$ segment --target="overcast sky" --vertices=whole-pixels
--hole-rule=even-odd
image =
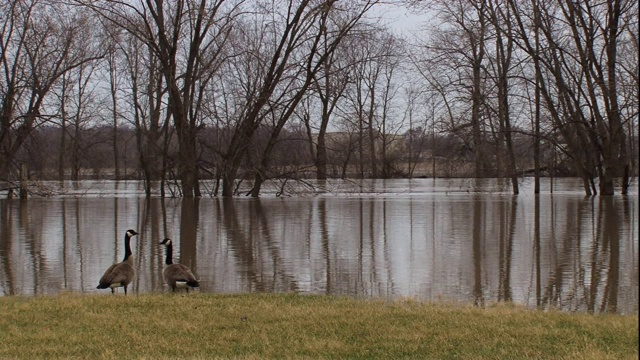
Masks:
[[[414,14],[403,6],[387,4],[378,4],[375,12],[381,14],[383,18],[387,21],[391,28],[405,35],[410,35],[419,30],[421,26],[423,26],[427,19],[425,15],[423,14],[418,15]]]

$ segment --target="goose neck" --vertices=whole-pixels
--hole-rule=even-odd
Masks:
[[[127,233],[127,235],[125,235],[125,253],[124,257],[123,262],[128,261],[133,261],[132,252],[130,242],[131,239],[130,238]]]
[[[172,257],[172,253],[173,253],[171,244],[167,244],[169,245],[166,245],[166,256],[165,263],[166,265],[170,265],[173,264]]]

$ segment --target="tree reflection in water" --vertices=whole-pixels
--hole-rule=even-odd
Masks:
[[[37,199],[0,199],[0,290],[3,295],[26,294],[47,294],[65,291],[94,293],[94,284],[103,269],[123,255],[119,235],[126,228],[141,229],[135,247],[137,274],[132,290],[140,293],[164,290],[162,249],[156,243],[166,237],[176,240],[176,258],[195,272],[202,284],[199,291],[221,293],[274,292],[316,293],[379,298],[412,297],[427,301],[456,301],[480,306],[501,300],[543,309],[556,308],[567,311],[638,313],[638,197],[583,197],[580,185],[573,191],[558,191],[552,194],[528,195],[525,186],[519,196],[464,187],[414,181],[410,183],[398,181],[375,185],[376,192],[282,198],[203,198],[167,199],[132,196]],[[385,186],[394,188],[386,193]]]

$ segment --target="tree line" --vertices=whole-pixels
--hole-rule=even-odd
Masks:
[[[556,174],[582,177],[586,195],[627,193],[632,177],[637,175],[638,82],[638,5],[632,0],[594,1],[509,0],[399,1],[394,4],[425,17],[410,35],[396,31],[382,14],[392,6],[377,0],[338,1],[334,0],[154,0],[20,0],[0,4],[0,68],[0,183],[15,184],[22,164],[27,164],[32,178],[79,179],[89,170],[95,176],[143,179],[149,195],[152,182],[175,183],[179,197],[203,196],[200,179],[216,179],[213,195],[234,196],[241,179],[250,179],[253,185],[248,195],[259,197],[263,183],[275,178],[338,177],[376,178],[426,176],[503,177],[511,180],[513,194],[518,194],[518,178],[527,172],[534,176],[536,194],[541,176]]]

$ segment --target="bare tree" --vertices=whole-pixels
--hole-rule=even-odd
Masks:
[[[124,59],[124,71],[127,75],[126,83],[129,90],[126,97],[127,101],[127,108],[132,110],[126,115],[135,126],[136,142],[139,158],[139,162],[145,185],[145,192],[147,196],[151,195],[152,182],[160,180],[161,197],[165,196],[166,173],[169,147],[171,136],[170,125],[170,113],[165,109],[166,91],[164,84],[164,79],[159,69],[160,65],[156,55],[149,45],[130,35],[126,41],[120,43],[122,55]]]
[[[67,104],[71,85],[71,74],[67,73],[60,78],[59,85],[59,106],[60,128],[60,141],[58,153],[58,180],[61,182],[66,179],[66,168],[67,148],[69,119],[68,118]]]
[[[375,1],[364,1],[351,8],[334,7],[335,1],[327,1],[316,7],[311,7],[306,18],[308,23],[302,22],[293,27],[301,26],[302,30],[307,27],[308,31],[299,31],[300,40],[295,40],[296,43],[309,36],[308,47],[302,46],[302,54],[291,54],[303,64],[299,77],[294,75],[293,79],[300,77],[302,80],[292,93],[290,98],[283,102],[280,97],[276,103],[270,104],[270,108],[282,108],[277,113],[277,120],[272,129],[270,138],[262,154],[262,158],[258,167],[255,172],[254,186],[250,194],[255,197],[259,195],[261,185],[265,179],[272,152],[281,131],[286,122],[290,119],[298,105],[304,97],[319,72],[323,70],[325,66],[344,38],[351,32],[362,17],[373,5]]]
[[[94,44],[84,41],[87,33],[89,19],[81,13],[55,2],[31,0],[3,3],[0,13],[2,25],[0,36],[1,65],[2,69],[0,82],[2,97],[0,108],[0,178],[8,179],[12,170],[16,168],[15,157],[36,126],[51,118],[42,112],[45,101],[55,83],[67,72],[81,65],[101,58],[102,54],[95,50]]]
[[[319,180],[327,180],[327,149],[326,136],[331,117],[349,83],[349,78],[350,64],[347,60],[346,54],[357,38],[351,37],[347,37],[342,42],[330,55],[325,63],[314,76],[312,90],[314,95],[319,99],[320,105],[320,123],[314,127],[312,120],[312,112],[308,105],[303,116],[305,126],[310,147],[310,153],[314,160],[314,164],[316,168],[316,178]],[[326,38],[322,43],[327,44]],[[315,138],[313,133],[316,128]],[[323,36],[327,37],[326,32]]]
[[[494,29],[495,47],[495,54],[491,60],[495,64],[494,75],[493,77],[496,84],[497,98],[497,109],[493,109],[498,118],[499,130],[497,145],[497,154],[498,169],[501,170],[501,163],[503,158],[507,158],[507,177],[511,178],[513,195],[519,193],[518,177],[512,137],[512,126],[510,98],[510,91],[511,85],[509,82],[511,76],[512,58],[514,50],[514,39],[512,30],[511,17],[508,6],[501,1],[494,0],[487,2],[486,13],[482,16],[486,16]]]
[[[551,118],[563,143],[560,147],[573,161],[584,182],[585,192],[589,195],[597,192],[593,179],[598,177],[600,195],[614,195],[614,180],[622,177],[622,193],[627,193],[629,180],[628,138],[624,124],[632,120],[629,112],[622,113],[619,104],[618,45],[625,42],[624,31],[630,24],[626,15],[636,10],[631,1],[594,2],[596,1],[549,3],[538,1],[532,1],[533,15],[520,3],[509,1],[519,28],[518,43],[534,60],[539,81],[541,94]],[[533,43],[529,36],[532,21],[540,32],[545,48],[541,50],[538,43]]]
[[[485,53],[486,18],[483,13],[486,5],[483,1],[481,1],[473,4],[471,9],[464,6],[457,8],[461,11],[462,16],[458,18],[457,23],[462,28],[470,46],[470,52],[467,56],[472,69],[472,81],[471,98],[472,102],[471,117],[471,121],[475,159],[475,177],[484,177],[486,174],[484,140],[481,123],[481,108],[483,104],[483,83],[482,69]],[[471,15],[471,19],[465,17]]]
[[[370,177],[377,178],[381,175],[380,156],[384,164],[386,142],[385,133],[389,124],[387,117],[391,108],[392,100],[396,93],[398,88],[394,83],[399,64],[399,58],[403,52],[398,40],[395,36],[384,29],[377,26],[369,25],[365,30],[358,33],[358,37],[352,41],[352,45],[348,54],[351,63],[350,86],[345,93],[346,100],[357,123],[358,135],[358,176],[364,179],[367,168]]]
[[[120,166],[119,161],[118,138],[119,113],[118,108],[118,94],[120,82],[118,63],[118,47],[122,40],[118,38],[119,32],[115,29],[110,31],[108,23],[106,28],[108,35],[106,42],[107,44],[107,50],[106,61],[109,87],[112,105],[111,110],[112,115],[113,137],[112,143],[113,147],[114,175],[116,180],[120,180]]]
[[[461,138],[464,142],[465,149],[473,154],[474,177],[484,177],[490,174],[492,160],[488,156],[486,129],[488,120],[486,110],[487,82],[486,65],[488,20],[487,15],[487,3],[483,1],[471,1],[457,0],[448,2],[430,1],[419,4],[420,8],[429,10],[436,14],[437,24],[432,24],[431,36],[419,45],[422,52],[414,62],[431,88],[442,95],[446,104],[446,113],[449,118],[449,130]]]
[[[268,139],[260,150],[260,155],[252,164],[255,182],[251,195],[256,197],[264,180],[269,178],[270,158],[282,130],[311,85],[313,78],[343,38],[376,1],[358,1],[334,8],[335,1],[283,1],[270,3],[254,3],[255,9],[241,19],[242,23],[234,34],[233,53],[239,55],[229,65],[226,89],[227,103],[233,103],[232,107],[242,111],[233,111],[235,118],[226,120],[231,130],[221,154],[222,196],[231,196],[234,192],[234,184],[243,163],[250,160],[246,155],[257,131],[262,127],[269,133]],[[329,26],[330,22],[335,22],[335,26]],[[228,104],[220,108],[231,108]],[[322,39],[329,39],[325,45]],[[341,16],[333,18],[337,13]]]
[[[73,70],[72,79],[73,85],[66,105],[72,109],[67,108],[68,120],[71,130],[71,179],[75,181],[80,180],[80,175],[82,167],[82,161],[89,152],[89,147],[95,144],[91,139],[85,138],[84,133],[86,129],[92,126],[98,116],[98,110],[94,98],[95,83],[92,82],[94,76],[95,68],[85,64]]]
[[[436,173],[436,156],[441,156],[441,175],[509,177],[514,193],[518,193],[518,176],[533,163],[537,192],[546,161],[550,174],[563,168],[583,179],[585,193],[606,195],[626,193],[635,168],[638,118],[638,8],[632,0],[564,0],[406,1],[428,12],[431,28],[422,34],[410,57],[424,85],[409,96],[405,115],[398,114],[399,92],[408,82],[403,76],[404,45],[376,20],[367,18],[378,1],[296,0],[247,1],[243,0],[72,0],[26,0],[0,4],[0,179],[14,181],[20,164],[28,162],[38,176],[45,176],[48,162],[57,164],[57,177],[64,180],[70,165],[72,178],[79,178],[85,167],[114,168],[118,179],[124,174],[144,177],[148,196],[155,179],[175,195],[200,196],[209,184],[199,180],[211,175],[216,180],[212,194],[235,195],[242,180],[253,179],[250,195],[259,196],[263,183],[272,179],[310,176],[312,169],[319,180],[331,176],[388,177],[398,173],[397,161],[406,161],[395,141],[409,141],[409,174],[413,174],[425,146],[432,145],[431,172]],[[402,139],[399,133],[408,118],[410,129]],[[90,149],[101,151],[89,164]],[[37,151],[48,151],[48,156],[36,159]],[[127,171],[127,163],[135,162],[135,172]],[[444,152],[435,143],[448,146]]]
[[[384,58],[382,69],[382,78],[380,96],[379,102],[380,106],[378,128],[381,135],[381,149],[380,153],[381,159],[381,178],[390,178],[394,173],[399,171],[396,167],[395,163],[401,159],[397,144],[402,142],[399,133],[405,124],[400,117],[396,117],[396,100],[401,87],[402,80],[401,75],[402,68],[405,51],[402,42],[392,34],[388,33],[384,35],[381,45],[387,55]]]
[[[563,12],[569,23],[586,82],[591,113],[589,122],[599,138],[592,140],[600,151],[601,161],[598,165],[598,173],[601,195],[614,195],[614,179],[622,176],[622,193],[627,195],[629,184],[629,165],[626,142],[627,138],[620,112],[618,96],[618,70],[617,51],[620,32],[628,24],[621,23],[622,15],[630,10],[637,2],[625,0],[613,0],[603,4],[593,1],[587,1],[582,4],[567,1]]]
[[[182,196],[189,197],[200,196],[198,158],[196,137],[201,123],[200,112],[204,98],[204,90],[221,64],[225,55],[223,50],[231,30],[234,18],[239,11],[241,0],[233,1],[180,0],[168,2],[147,0],[136,3],[115,0],[84,2],[104,18],[116,24],[150,46],[160,63],[160,70],[164,78],[168,96],[168,108],[173,120],[179,147],[177,162]]]

